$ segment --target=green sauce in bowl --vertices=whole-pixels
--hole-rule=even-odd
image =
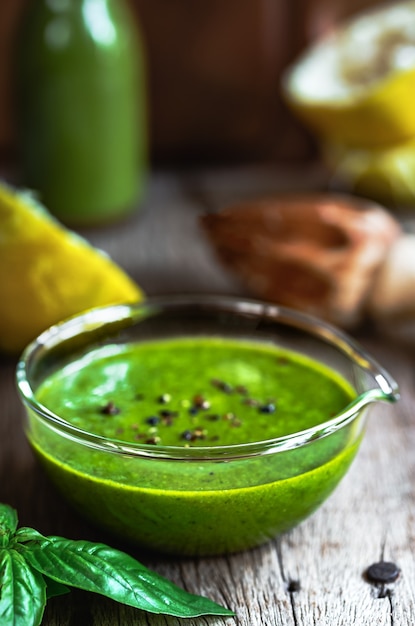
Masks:
[[[131,305],[117,305],[94,309],[49,328],[26,348],[17,366],[17,386],[27,412],[26,435],[54,483],[81,514],[114,535],[148,549],[179,555],[214,555],[255,547],[300,523],[325,500],[345,474],[356,453],[363,435],[368,407],[378,401],[393,402],[400,396],[395,381],[350,338],[326,323],[296,311],[264,303],[217,296],[169,296]]]
[[[286,438],[328,421],[346,409],[357,393],[344,378],[328,367],[308,357],[261,342],[198,336],[116,344],[97,347],[46,377],[36,391],[36,400],[70,425],[113,443],[113,447],[97,448],[93,439],[81,442],[77,435],[65,436],[31,415],[29,437],[36,452],[56,484],[84,515],[117,535],[147,548],[182,555],[203,555],[237,551],[258,545],[297,524],[321,504],[346,472],[358,448],[362,436],[360,421],[353,421],[333,433],[298,447],[279,448],[276,452],[266,445],[255,454],[249,447],[257,443]],[[141,446],[142,455],[135,455],[136,445]]]

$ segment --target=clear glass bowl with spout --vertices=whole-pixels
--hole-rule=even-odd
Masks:
[[[25,430],[32,448],[54,483],[81,514],[104,529],[127,541],[152,550],[179,555],[214,555],[238,551],[259,545],[297,525],[319,507],[345,475],[361,443],[369,408],[380,402],[395,403],[399,395],[397,384],[389,374],[350,337],[322,321],[292,310],[261,302],[214,296],[188,297],[151,298],[137,305],[119,305],[92,310],[51,327],[26,348],[17,366],[17,386],[26,410]],[[271,346],[312,360],[344,381],[353,391],[353,395],[341,410],[319,423],[277,437],[227,445],[155,445],[151,442],[103,436],[69,421],[38,400],[37,391],[46,379],[94,351],[156,340],[163,341],[172,338],[203,339],[220,338]],[[174,362],[168,365],[174,378]]]

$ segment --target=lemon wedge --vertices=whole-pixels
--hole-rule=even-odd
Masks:
[[[143,293],[131,278],[105,254],[91,246],[87,241],[58,223],[29,192],[17,190],[0,182],[0,284],[2,289],[0,304],[0,352],[18,353],[42,331],[61,320],[93,307],[122,302],[133,302],[143,298]]]
[[[396,209],[409,208],[415,206],[415,138],[411,138],[409,141],[394,145],[387,149],[348,149],[342,146],[325,146],[325,160],[329,165],[332,172],[332,186],[346,188],[351,193],[371,198]]]
[[[361,14],[342,24],[332,33],[311,45],[287,71],[282,80],[282,90],[288,103],[308,127],[316,133],[322,140],[348,147],[369,149],[386,147],[407,141],[415,135],[414,83],[415,79],[415,1],[394,2]]]

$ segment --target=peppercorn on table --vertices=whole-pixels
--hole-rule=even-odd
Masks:
[[[36,528],[43,534],[103,542],[127,551],[150,568],[193,593],[206,596],[235,612],[235,617],[219,617],[182,619],[145,613],[93,594],[74,590],[70,594],[50,599],[42,622],[43,626],[58,626],[78,623],[103,626],[145,624],[152,626],[212,624],[232,626],[284,626],[397,624],[411,626],[415,623],[415,408],[415,341],[411,337],[403,341],[363,324],[353,335],[397,380],[401,393],[399,403],[377,405],[371,413],[363,443],[351,468],[336,490],[316,512],[293,530],[258,548],[224,557],[189,558],[183,559],[157,556],[121,544],[81,519],[56,492],[38,465],[23,433],[23,409],[17,394],[15,382],[16,357],[1,356],[0,395],[3,405],[0,420],[0,501],[14,507],[18,511],[20,525]],[[81,231],[89,241],[106,252],[133,277],[148,295],[189,294],[208,294],[250,296],[245,287],[219,263],[200,228],[199,217],[205,213],[219,210],[233,202],[278,191],[324,189],[326,175],[314,167],[300,172],[266,166],[184,172],[159,171],[152,174],[145,200],[133,216],[108,226]],[[411,215],[402,217],[411,228]]]

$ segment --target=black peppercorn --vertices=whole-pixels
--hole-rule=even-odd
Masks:
[[[381,561],[371,565],[366,571],[366,577],[369,581],[373,583],[384,584],[395,582],[399,576],[400,570],[397,565],[392,562]]]
[[[181,438],[185,440],[186,441],[191,441],[193,437],[193,435],[192,431],[188,430],[187,430],[182,433]]]
[[[170,402],[171,400],[171,396],[168,394],[163,394],[158,398],[158,402],[162,404],[166,404]]]
[[[120,409],[111,401],[109,401],[105,406],[101,408],[101,413],[105,415],[116,415],[120,413]]]
[[[152,426],[159,424],[160,420],[160,418],[156,416],[151,416],[146,419],[146,423]]]
[[[211,382],[212,385],[225,393],[229,393],[229,394],[233,392],[233,390],[232,386],[227,383],[217,379],[212,379]]]
[[[262,405],[259,407],[259,411],[262,413],[268,413],[270,414],[274,412],[276,408],[274,403],[269,403]]]
[[[198,409],[202,409],[206,410],[210,408],[210,402],[205,399],[202,395],[196,395],[193,399],[193,407],[197,408]]]

